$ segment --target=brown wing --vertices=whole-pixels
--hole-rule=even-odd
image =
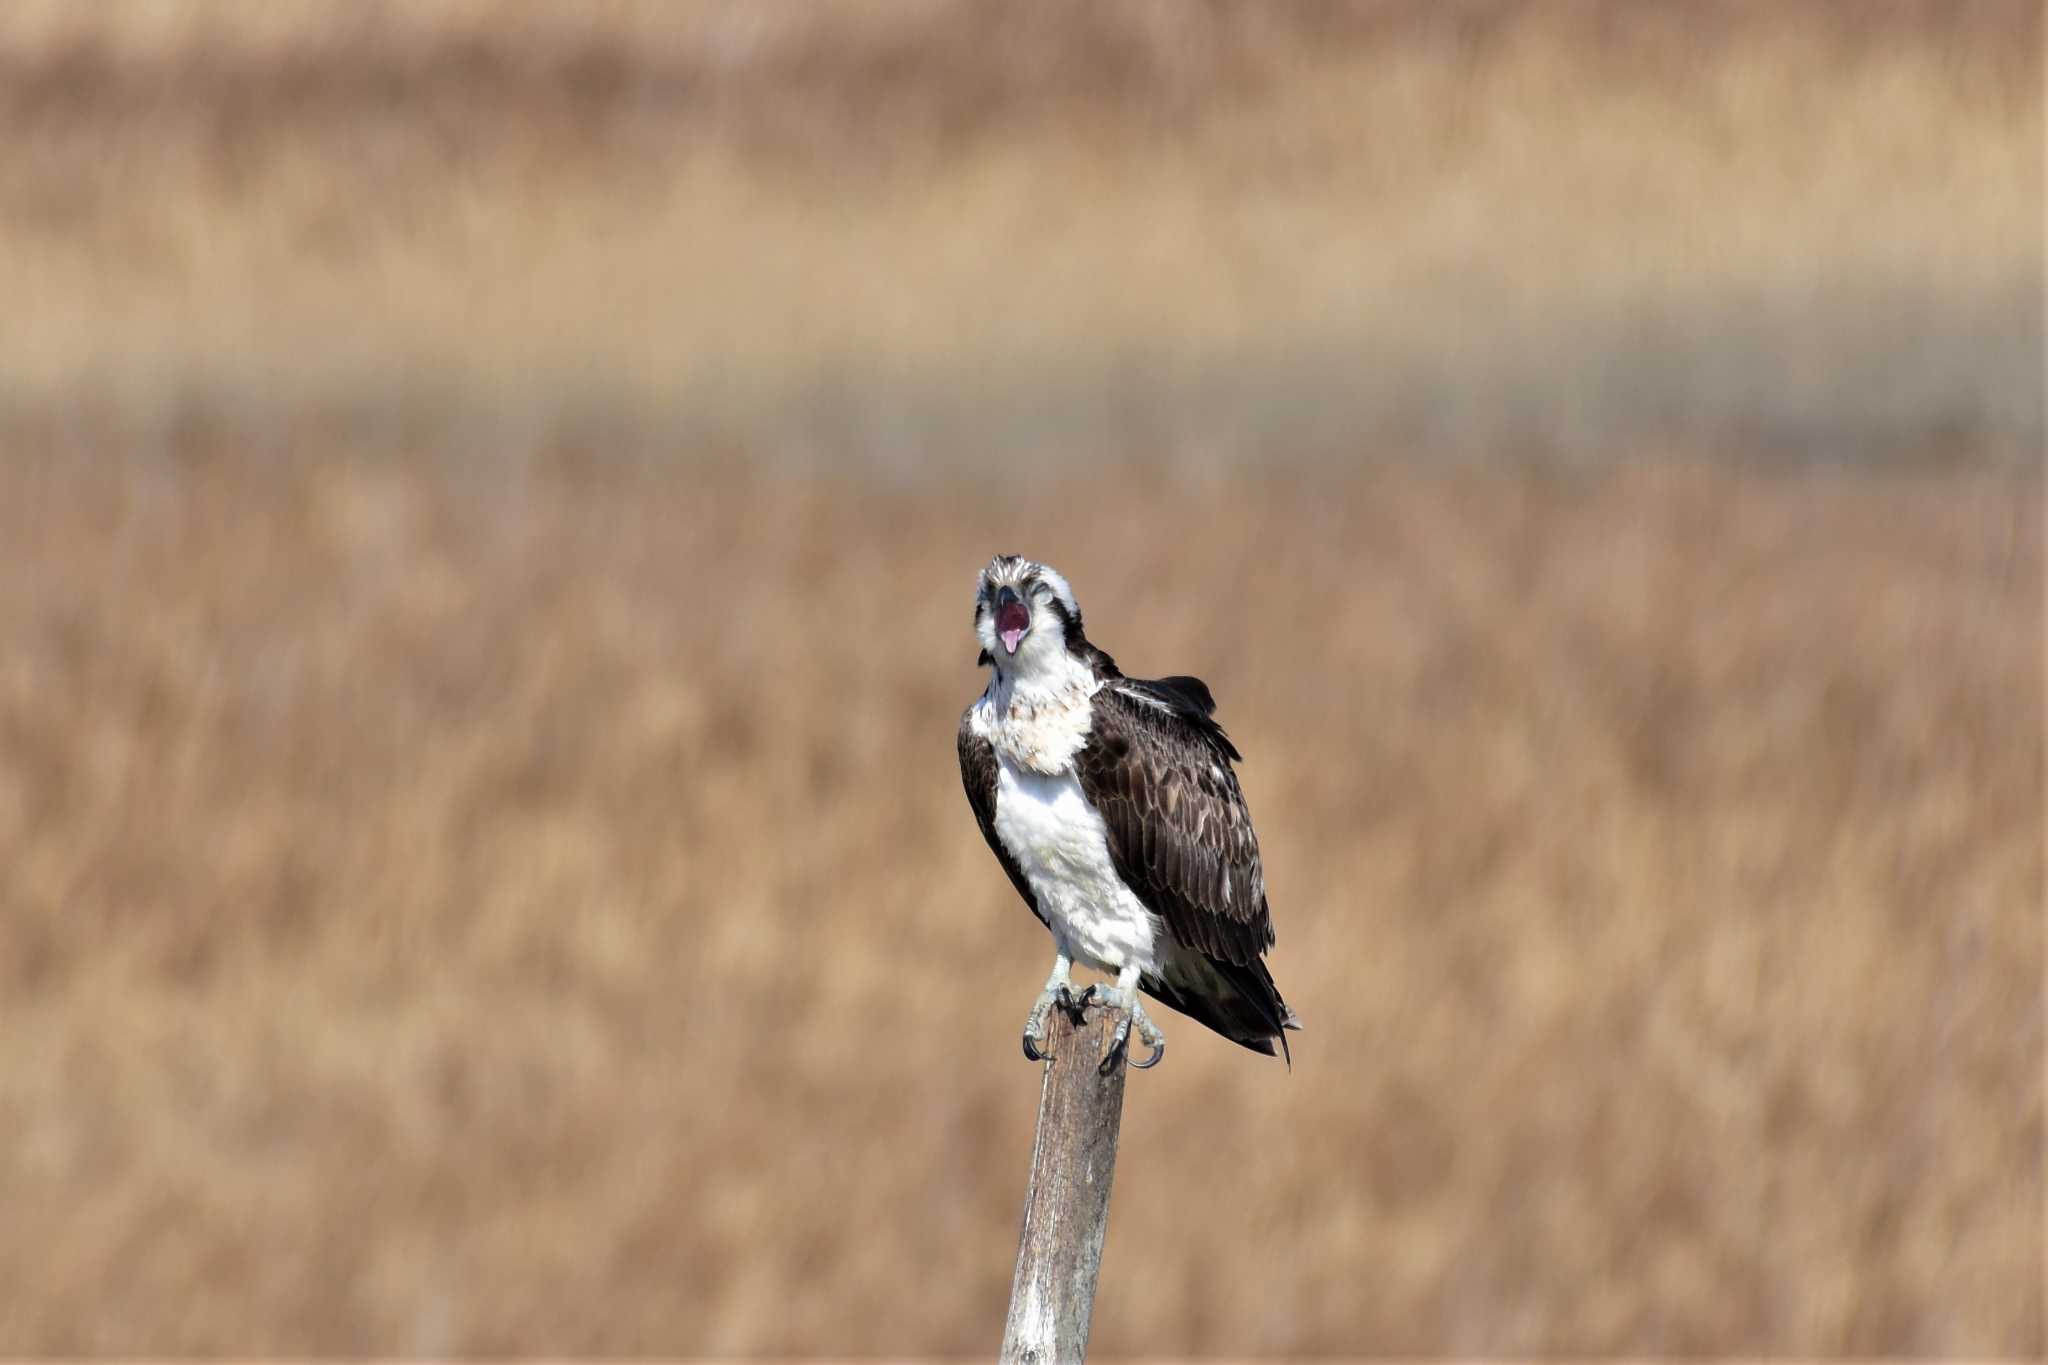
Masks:
[[[1176,940],[1221,962],[1242,966],[1256,962],[1274,940],[1257,840],[1232,764],[1236,750],[1183,684],[1194,681],[1175,679],[1176,689],[1133,679],[1104,687],[1094,695],[1090,740],[1076,757],[1076,770],[1085,796],[1105,821],[1112,860],[1120,877],[1164,922]]]
[[[963,713],[958,734],[958,749],[963,786],[985,840],[998,859],[1018,893],[1043,923],[1046,917],[1040,910],[1020,868],[1005,848],[995,829],[997,773],[998,760],[991,744],[972,730],[968,713]]]

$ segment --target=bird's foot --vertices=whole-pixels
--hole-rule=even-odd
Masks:
[[[1127,1059],[1129,1034],[1134,1025],[1151,1051],[1145,1061],[1128,1063],[1135,1069],[1148,1069],[1158,1064],[1165,1051],[1165,1036],[1144,1011],[1136,988],[1114,986],[1103,988],[1098,994],[1093,986],[1089,992],[1096,995],[1096,1003],[1122,1012],[1098,1071],[1105,1075],[1110,1074],[1118,1063]]]
[[[1076,1026],[1082,1022],[1087,1005],[1093,1000],[1097,988],[1092,984],[1076,997],[1067,981],[1048,984],[1035,1003],[1027,1019],[1022,1038],[1022,1048],[1027,1059],[1034,1062],[1051,1060],[1051,1055],[1043,1050],[1046,1039],[1046,1026],[1052,1010],[1058,1007]]]

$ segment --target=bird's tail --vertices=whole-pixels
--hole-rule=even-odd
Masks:
[[[1205,1025],[1237,1044],[1265,1055],[1283,1054],[1291,1069],[1291,1055],[1284,1031],[1301,1029],[1299,1018],[1284,1002],[1263,960],[1240,964],[1189,951],[1170,959],[1160,976],[1146,975],[1140,983],[1143,989],[1163,1003]]]

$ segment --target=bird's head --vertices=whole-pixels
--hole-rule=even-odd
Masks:
[[[1015,555],[998,555],[980,572],[975,607],[975,628],[982,650],[980,662],[993,665],[999,673],[1009,677],[1032,677],[1066,670],[1072,656],[1086,646],[1080,609],[1065,578],[1051,567]]]

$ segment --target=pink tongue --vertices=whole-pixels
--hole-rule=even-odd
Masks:
[[[1002,609],[997,622],[999,637],[1009,653],[1014,654],[1019,641],[1029,628],[1029,613],[1021,603],[1012,602]]]

